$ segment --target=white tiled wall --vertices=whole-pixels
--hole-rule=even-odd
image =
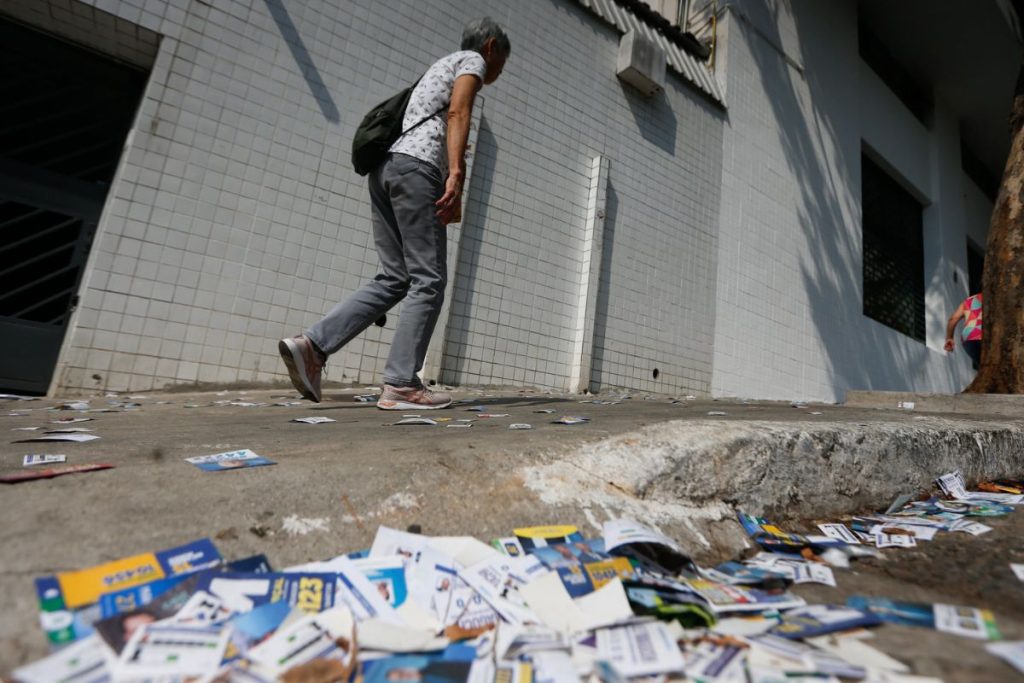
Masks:
[[[720,73],[725,73],[729,120],[725,130],[718,260],[713,389],[714,394],[785,399],[841,399],[847,389],[959,391],[971,376],[965,354],[945,355],[932,338],[964,293],[951,284],[953,270],[964,267],[965,214],[955,126],[946,125],[948,107],[937,101],[936,123],[925,129],[858,58],[856,3],[803,0],[785,3],[744,0],[734,3],[720,25]],[[860,159],[864,139],[933,206],[925,220],[928,346],[862,316]]]
[[[614,76],[618,38],[610,29],[568,3],[534,3],[535,14],[510,24],[514,55],[489,99],[479,139],[454,300],[447,369],[456,382],[564,386],[571,363],[577,284],[580,280],[583,232],[592,158],[597,154],[610,158],[609,202],[596,322],[594,376],[599,385],[644,389],[708,391],[713,291],[714,213],[717,207],[722,115],[671,76],[665,96],[647,101],[621,85]],[[652,369],[659,368],[659,381],[652,380]]]
[[[364,180],[349,169],[348,150],[354,126],[369,107],[411,82],[430,61],[455,48],[466,19],[489,13],[507,28],[514,49],[502,79],[488,89],[455,280],[444,379],[463,383],[528,384],[562,388],[568,379],[590,163],[597,154],[609,158],[609,204],[595,346],[595,378],[603,385],[674,391],[709,391],[714,314],[714,267],[724,113],[669,74],[664,97],[647,102],[624,88],[613,75],[619,35],[571,0],[492,0],[473,3],[471,16],[457,0],[384,3],[370,0],[287,2],[283,0],[68,0],[87,4],[162,35],[152,74],[99,228],[78,308],[58,370],[55,388],[146,389],[172,383],[284,380],[275,340],[309,325],[376,271]],[[329,378],[364,382],[378,381],[394,325],[373,327],[330,361]]]

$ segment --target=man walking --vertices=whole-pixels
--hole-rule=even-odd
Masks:
[[[501,73],[511,48],[508,37],[492,19],[484,18],[467,24],[460,49],[432,64],[411,94],[403,124],[404,133],[391,147],[385,160],[368,174],[374,239],[381,265],[381,272],[302,334],[279,341],[279,349],[294,387],[306,398],[320,403],[322,370],[326,360],[400,301],[405,300],[384,371],[384,387],[376,406],[389,410],[435,409],[449,406],[451,396],[429,390],[418,377],[443,301],[447,278],[446,226],[460,212],[466,167],[465,154],[475,94],[483,84],[492,84]]]

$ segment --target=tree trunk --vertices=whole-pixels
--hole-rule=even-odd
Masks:
[[[983,280],[983,326],[980,367],[976,377],[964,393],[1024,394],[1024,65],[1018,75],[1010,118],[1011,146],[991,220],[986,249]]]

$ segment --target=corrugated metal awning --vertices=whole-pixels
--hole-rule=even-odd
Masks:
[[[633,29],[659,46],[665,53],[668,67],[680,75],[701,91],[720,104],[724,104],[724,100],[717,82],[713,75],[705,65],[688,53],[681,47],[670,41],[658,31],[612,0],[575,0],[581,5],[596,15],[614,26],[623,34]]]

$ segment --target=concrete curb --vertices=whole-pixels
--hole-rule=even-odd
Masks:
[[[888,409],[902,409],[905,404],[912,404],[912,411],[923,412],[956,413],[979,415],[994,415],[1019,418],[1024,418],[1024,395],[978,394],[930,394],[907,392],[873,391],[858,391],[847,391],[844,404],[849,407]]]
[[[632,515],[693,538],[695,555],[727,553],[737,542],[723,525],[737,509],[782,521],[795,517],[825,519],[858,510],[884,507],[898,495],[927,490],[936,476],[959,467],[970,483],[980,479],[1024,474],[1024,425],[919,417],[913,422],[878,422],[873,424],[680,421],[663,423],[587,445],[522,470],[523,482],[546,504],[576,506],[590,516]]]

